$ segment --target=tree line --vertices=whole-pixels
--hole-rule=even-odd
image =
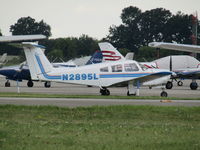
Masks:
[[[73,58],[82,56],[91,55],[98,49],[98,42],[107,41],[111,43],[121,51],[124,55],[128,52],[134,52],[136,60],[143,60],[144,57],[147,60],[152,60],[156,58],[156,53],[155,49],[147,47],[148,43],[155,41],[174,42],[188,44],[192,44],[191,36],[192,34],[192,15],[184,14],[180,12],[173,14],[168,10],[163,8],[158,8],[149,10],[142,12],[142,10],[136,7],[131,6],[123,9],[120,17],[123,23],[118,26],[113,25],[109,29],[109,34],[105,38],[98,40],[83,34],[82,36],[78,37],[70,37],[53,39],[49,39],[41,41],[40,44],[46,46],[46,53],[49,58],[58,57],[67,60]],[[28,17],[22,17],[15,24],[10,26],[10,32],[14,35],[22,35],[39,34],[43,34],[50,38],[51,35],[51,27],[46,23],[42,20],[37,23],[34,18]],[[22,55],[22,52],[7,44],[1,42],[0,47],[0,54],[6,52],[11,55]],[[185,54],[182,52],[177,52],[164,50],[160,50],[160,57],[173,54]],[[198,33],[197,40],[200,39],[200,33]],[[200,29],[199,23],[197,28]],[[0,37],[2,34],[0,31]]]

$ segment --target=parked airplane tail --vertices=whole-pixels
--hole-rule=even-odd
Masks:
[[[119,51],[109,43],[107,42],[101,42],[103,43],[99,43],[99,46],[101,50],[103,57],[103,61],[114,61],[125,60],[125,57],[119,53]]]
[[[23,42],[23,47],[26,57],[27,61],[30,71],[32,80],[36,80],[40,79],[41,80],[47,76],[47,73],[53,71],[53,69],[52,65],[48,60],[44,54],[43,49],[46,47],[37,44],[35,43],[27,42]]]
[[[0,59],[0,63],[5,63],[6,62],[7,54],[8,53],[4,53],[1,57]]]
[[[101,63],[103,58],[102,52],[100,51],[96,51],[91,57],[86,64],[87,65],[92,64]]]

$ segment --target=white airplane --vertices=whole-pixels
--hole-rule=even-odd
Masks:
[[[63,69],[65,68],[54,68],[44,54],[42,50],[44,47],[35,43],[23,42],[23,46],[25,53],[26,58],[29,66],[32,80],[38,79],[42,81],[52,81],[64,83],[80,84],[100,87],[100,91],[101,95],[110,95],[110,91],[106,88],[119,83],[126,83],[128,87],[127,95],[137,94],[137,92],[141,84],[144,82],[152,80],[171,75],[172,73],[166,70],[154,69],[143,70],[137,62],[132,60],[124,60],[111,62],[107,62],[71,68]],[[167,96],[167,93],[165,91],[161,91],[161,96]],[[137,84],[137,90],[134,86],[134,84]]]
[[[168,69],[176,73],[176,75],[172,75],[171,80],[172,78],[172,81],[170,81],[166,84],[166,88],[170,90],[173,86],[173,80],[179,79],[192,79],[192,81],[190,85],[190,87],[192,90],[196,90],[198,87],[196,80],[200,79],[200,62],[193,57],[189,56],[168,56],[168,59],[167,57],[163,58],[156,60],[149,65],[147,64],[149,66],[153,66],[155,67],[157,65],[158,68],[166,69],[166,67],[170,67]],[[159,42],[153,42],[148,44],[150,45],[148,46],[158,48],[163,48],[171,50],[175,50],[189,52],[196,53],[200,53],[200,46],[196,45],[182,44],[173,43]],[[176,83],[180,86],[183,84],[181,80]],[[159,66],[158,62],[160,62],[161,65]],[[156,65],[155,64],[156,61]]]
[[[7,62],[7,53],[5,53],[1,56],[0,61],[0,68],[4,66],[3,65]]]
[[[134,54],[135,53],[126,53],[128,54],[124,57],[114,46],[113,48],[113,45],[107,42],[103,42],[98,44],[102,53],[103,58],[102,61],[104,62],[108,61],[107,62],[111,61],[110,62],[116,61],[129,60],[133,60]],[[169,81],[170,77],[171,76],[164,76],[164,77],[156,79],[149,81],[143,83],[143,85],[148,86],[151,88],[154,86],[165,85]],[[151,69],[157,69],[159,68],[147,67],[146,64],[139,63],[140,67],[144,70]]]

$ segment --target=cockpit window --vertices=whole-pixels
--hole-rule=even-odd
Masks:
[[[122,65],[121,64],[117,65],[111,66],[112,70],[112,72],[122,72]]]
[[[102,67],[104,68],[100,68],[100,72],[108,72],[108,67]]]
[[[124,64],[124,67],[126,72],[139,71],[139,69],[135,63],[131,63],[129,64]]]

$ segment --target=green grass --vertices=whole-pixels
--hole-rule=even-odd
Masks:
[[[144,149],[153,150],[187,150],[200,149],[200,107],[167,107],[145,106],[123,106],[95,107],[89,107],[85,108],[81,107],[77,108],[65,108],[45,106],[24,106],[0,105],[0,149],[5,150],[20,150],[24,149],[33,150],[95,150],[125,150],[123,149],[140,150]]]
[[[0,97],[24,97],[28,98],[32,97],[37,98],[88,98],[105,99],[155,99],[160,100],[158,99],[173,100],[200,100],[200,97],[194,98],[188,98],[172,97],[167,97],[151,96],[115,96],[111,95],[109,96],[93,95],[73,95],[57,94],[45,94],[23,93],[16,93],[8,92],[6,93],[0,93]]]

